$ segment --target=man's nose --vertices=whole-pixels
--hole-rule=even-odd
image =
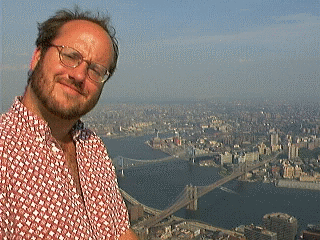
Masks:
[[[75,80],[83,82],[88,76],[88,63],[84,61],[82,62],[76,67],[72,69],[72,73],[70,74]]]

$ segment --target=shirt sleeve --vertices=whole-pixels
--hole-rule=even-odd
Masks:
[[[6,223],[6,213],[5,200],[4,202],[5,197],[3,191],[2,193],[2,188],[1,186],[0,201],[0,239],[5,239],[5,232],[7,228]]]
[[[128,211],[126,206],[122,195],[119,188],[117,179],[115,169],[110,158],[107,155],[108,174],[113,184],[113,188],[112,186],[113,191],[112,196],[113,194],[113,206],[115,218],[114,217],[115,223],[116,228],[117,226],[116,232],[117,238],[118,238],[128,230],[130,226]]]
[[[6,234],[8,231],[8,210],[6,204],[6,182],[5,178],[6,172],[6,167],[1,153],[0,156],[0,239],[7,239]]]
[[[112,197],[112,204],[111,204],[114,210],[115,219],[114,217],[114,219],[116,227],[116,234],[117,238],[118,238],[126,232],[130,228],[130,224],[128,211],[122,195],[119,188],[116,172],[115,168],[109,155],[106,147],[100,138],[101,143],[101,147],[103,148],[102,152],[103,152],[105,168],[107,177],[104,179],[108,179],[111,184],[111,189],[112,189],[111,193]]]
[[[124,201],[119,189],[115,169],[110,158],[109,158],[107,150],[102,140],[93,134],[92,134],[82,142],[80,141],[78,145],[79,157],[79,175],[83,182],[84,196],[86,200],[86,209],[93,225],[96,226],[97,237],[111,239],[117,239],[130,228],[128,212]]]

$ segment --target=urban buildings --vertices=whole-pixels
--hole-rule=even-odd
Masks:
[[[276,233],[277,235],[277,240],[294,240],[297,233],[298,226],[298,222],[297,219],[287,214],[283,213],[270,213],[272,214],[267,214],[263,217],[262,222],[263,220],[263,226],[268,230]]]
[[[303,231],[302,232],[302,239],[307,240],[311,240],[320,239],[320,226],[319,224],[317,225],[309,225],[307,229]]]
[[[288,146],[289,150],[288,151],[288,159],[290,160],[298,157],[299,151],[299,147],[295,144],[289,143]]]
[[[284,103],[232,102],[226,103],[200,101],[196,103],[168,104],[109,104],[98,110],[94,116],[94,112],[86,117],[86,123],[88,127],[93,129],[103,136],[116,138],[143,135],[153,135],[152,147],[161,149],[164,145],[171,150],[170,146],[175,146],[185,150],[191,149],[195,156],[200,159],[205,155],[209,156],[201,160],[204,166],[211,166],[221,157],[222,163],[244,165],[253,161],[259,161],[275,152],[281,152],[281,159],[285,159],[285,163],[279,162],[263,167],[266,179],[270,182],[275,182],[284,177],[286,181],[303,183],[320,182],[320,155],[319,151],[320,145],[320,104],[308,105],[289,103]],[[259,174],[252,172],[253,180],[259,180]],[[155,129],[159,130],[161,138],[155,137]],[[169,137],[173,142],[168,142]],[[303,151],[308,153],[303,156]]]
[[[247,240],[277,240],[277,234],[266,229],[258,226],[251,225],[249,226],[245,226],[244,230],[244,234]]]

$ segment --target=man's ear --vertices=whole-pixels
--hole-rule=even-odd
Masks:
[[[34,51],[30,64],[30,70],[32,70],[33,71],[38,63],[40,59],[41,55],[41,51],[40,48],[36,48]]]

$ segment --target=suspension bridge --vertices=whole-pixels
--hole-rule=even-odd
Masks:
[[[233,173],[219,180],[212,184],[205,186],[195,186],[189,185],[185,187],[183,191],[179,195],[175,203],[166,209],[138,223],[141,228],[142,227],[150,228],[164,219],[170,216],[177,211],[184,207],[191,210],[197,210],[197,200],[204,195],[221,186],[226,183],[239,177],[245,174],[250,171],[251,171],[277,159],[278,154],[268,159],[258,163],[251,166],[246,165],[233,172]]]
[[[193,164],[195,161],[195,151],[193,147],[190,149],[192,150],[183,148],[183,149],[162,151],[165,151],[169,156],[158,159],[151,159],[147,160],[128,158],[129,157],[118,156],[112,159],[113,163],[113,164],[118,171],[121,171],[121,175],[124,176],[124,169],[128,169],[133,167],[137,167],[149,164],[159,163],[171,161],[177,159],[191,160]],[[200,156],[213,156],[213,154],[205,154],[203,155],[197,155]]]
[[[122,195],[130,204],[135,205],[141,205],[146,213],[148,214],[155,215],[161,213],[161,210],[153,208],[152,208],[141,203],[134,198],[125,191],[123,189],[119,188],[120,191]],[[198,227],[202,229],[206,229],[212,231],[218,231],[226,233],[233,236],[237,236],[240,235],[236,232],[226,229],[214,226],[209,225],[204,223],[198,222],[192,222],[193,225]],[[177,221],[181,221],[185,219],[179,217],[173,216],[173,219]],[[133,225],[132,227],[135,229],[136,228],[141,228],[137,225]]]
[[[121,156],[118,156],[112,159],[113,163],[115,167],[119,172],[120,170],[123,176],[124,174],[123,169],[130,169],[128,168],[143,166],[143,165],[159,163],[168,162],[173,160],[185,158],[186,154],[185,151],[180,151],[182,152],[177,152],[176,154],[165,157],[158,159],[143,160],[139,159],[134,159]]]

